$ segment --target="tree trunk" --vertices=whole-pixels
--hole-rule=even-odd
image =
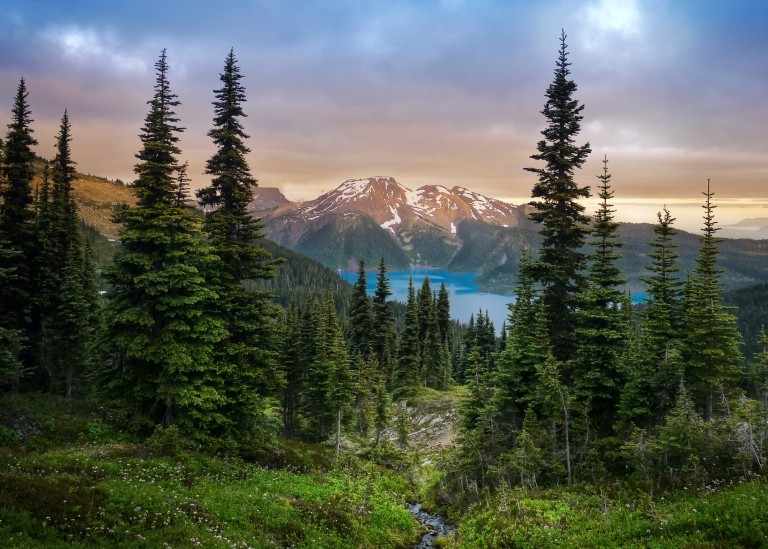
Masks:
[[[707,422],[711,421],[712,417],[713,407],[713,392],[711,388],[706,392],[705,400],[704,421]]]
[[[339,407],[337,412],[336,431],[336,437],[335,458],[337,462],[340,454],[340,439],[341,429],[342,409],[343,408]]]
[[[73,374],[73,368],[71,364],[66,367],[65,384],[65,398],[69,400],[72,396]]]
[[[561,397],[563,406],[564,416],[565,447],[568,483],[568,485],[572,487],[573,481],[571,462],[569,433],[569,411],[565,397],[561,393]]]

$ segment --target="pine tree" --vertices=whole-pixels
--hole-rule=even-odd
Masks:
[[[38,250],[32,266],[34,274],[31,282],[34,296],[33,305],[31,310],[30,337],[36,365],[36,388],[41,389],[51,382],[55,368],[56,351],[53,342],[54,336],[50,330],[55,327],[52,317],[59,297],[61,278],[65,258],[60,247],[59,234],[64,232],[62,211],[57,212],[54,207],[62,205],[60,200],[54,201],[50,178],[50,163],[46,162],[43,166],[42,179],[35,200],[35,237],[38,244]]]
[[[34,174],[32,147],[38,143],[33,136],[31,113],[28,104],[28,92],[23,77],[18,85],[3,151],[3,161],[0,170],[2,177],[0,195],[0,239],[3,244],[4,253],[0,257],[0,268],[10,275],[0,287],[0,326],[20,342],[30,340],[30,307],[32,295],[32,265],[35,260],[36,246],[34,223],[33,199],[31,185]],[[23,351],[19,356],[26,369],[32,366],[32,357]]]
[[[489,316],[488,310],[484,311],[478,310],[477,321],[475,331],[475,345],[483,359],[487,361],[489,371],[494,368],[494,355],[496,351],[496,343],[495,328]]]
[[[537,143],[537,152],[530,158],[547,163],[544,168],[525,168],[538,175],[538,181],[533,188],[531,205],[536,208],[528,217],[541,225],[542,241],[537,279],[543,284],[543,298],[546,308],[548,330],[556,358],[562,362],[573,358],[576,350],[575,330],[576,326],[575,311],[579,305],[579,297],[584,285],[584,278],[581,272],[585,266],[585,256],[582,250],[588,230],[589,217],[583,214],[584,208],[577,200],[590,197],[589,186],[578,186],[574,179],[574,171],[582,166],[591,150],[589,143],[579,146],[573,144],[580,129],[583,107],[573,96],[578,86],[568,78],[570,73],[565,33],[563,31],[554,80],[546,92],[547,101],[542,112],[549,124],[541,133],[545,137]]]
[[[498,356],[493,404],[497,421],[511,443],[515,433],[521,426],[524,415],[532,400],[532,393],[535,389],[537,368],[546,360],[549,352],[549,345],[545,320],[533,277],[530,253],[525,249],[520,260],[517,283],[515,289],[516,301],[510,305],[509,326],[506,348]]]
[[[758,338],[758,343],[762,350],[754,355],[755,363],[754,381],[757,388],[757,392],[763,407],[764,418],[768,421],[768,336],[764,326],[761,326]]]
[[[434,309],[434,296],[431,288],[431,284],[428,275],[422,280],[422,285],[417,294],[417,301],[419,330],[418,332],[420,345],[423,347],[425,341],[428,328],[431,321],[432,312]]]
[[[449,294],[446,288],[445,283],[441,283],[436,303],[439,329],[443,342],[449,343],[450,327],[450,303]]]
[[[397,333],[396,335],[395,317],[392,308],[392,303],[388,300],[392,293],[390,289],[384,257],[382,255],[379,266],[376,289],[372,300],[373,336],[373,349],[374,355],[377,359],[385,380],[390,381],[392,374]]]
[[[603,174],[598,176],[600,204],[592,227],[592,253],[587,256],[590,262],[586,289],[582,296],[583,304],[576,314],[579,322],[576,332],[579,346],[572,368],[572,373],[575,397],[588,407],[591,419],[601,434],[609,434],[612,430],[619,393],[624,383],[621,374],[621,361],[629,327],[625,311],[629,304],[628,296],[619,289],[626,283],[616,262],[622,257],[615,251],[623,245],[618,236],[618,224],[614,220],[614,211],[609,201],[613,198],[606,158],[603,160]]]
[[[393,382],[394,389],[407,393],[418,387],[420,382],[420,364],[419,323],[417,299],[412,277],[409,282],[403,330],[400,335],[396,367]]]
[[[451,381],[450,360],[447,346],[442,340],[440,333],[435,300],[429,287],[428,279],[426,278],[419,295],[419,304],[420,326],[424,332],[424,337],[421,347],[421,377],[424,386],[440,389],[446,389]]]
[[[568,486],[573,483],[573,462],[571,437],[572,395],[571,390],[562,382],[561,373],[562,367],[557,362],[553,355],[549,352],[546,359],[537,366],[537,376],[536,389],[532,396],[535,409],[540,410],[540,417],[550,423],[550,434],[552,441],[552,460],[562,459],[565,461]]]
[[[686,379],[696,405],[702,410],[705,422],[712,420],[715,395],[715,391],[719,389],[728,395],[732,394],[742,374],[742,357],[739,348],[741,339],[736,327],[736,318],[722,302],[722,286],[720,278],[723,271],[717,267],[718,243],[723,241],[715,236],[717,231],[712,196],[708,179],[707,191],[702,194],[706,197],[703,233],[699,240],[701,245],[690,287],[689,301],[686,305],[685,318],[685,343],[684,354]]]
[[[302,322],[302,347],[305,351],[306,368],[304,390],[301,394],[301,416],[306,419],[305,439],[315,442],[320,442],[328,436],[329,426],[334,420],[333,413],[328,404],[328,369],[324,361],[324,346],[328,336],[327,318],[324,312],[323,305],[319,300],[315,300],[305,313]]]
[[[8,389],[17,390],[24,371],[20,357],[24,341],[21,330],[8,328],[0,326],[0,390]],[[16,259],[12,255],[21,255],[20,251],[9,246],[1,240],[2,236],[0,233],[0,289],[10,286],[14,280],[14,267],[5,267],[5,265],[15,265]]]
[[[271,256],[258,242],[263,236],[259,233],[263,225],[248,213],[248,206],[253,198],[253,188],[258,185],[250,172],[246,157],[250,150],[244,143],[250,137],[245,133],[240,119],[246,117],[241,104],[246,101],[244,86],[239,82],[242,78],[234,53],[230,51],[225,61],[224,72],[219,76],[223,87],[215,91],[216,99],[213,104],[215,113],[214,126],[207,134],[218,148],[206,165],[206,173],[212,176],[211,185],[199,190],[197,194],[201,206],[209,210],[206,215],[206,227],[216,251],[226,267],[222,273],[235,285],[249,279],[273,277],[275,264]]]
[[[282,393],[282,404],[283,432],[285,436],[292,437],[297,434],[299,426],[299,413],[301,398],[303,391],[306,372],[306,365],[302,342],[301,311],[299,305],[296,300],[292,300],[285,312],[281,335],[280,361],[285,375],[285,382]]]
[[[469,363],[469,358],[476,344],[476,326],[474,313],[472,313],[463,331],[459,355],[454,362],[453,369],[453,373],[454,381],[459,384],[464,384],[467,380],[468,373],[471,369]]]
[[[208,133],[217,149],[206,165],[206,174],[211,175],[211,184],[196,193],[200,204],[206,210],[205,227],[215,254],[221,259],[209,276],[218,297],[215,310],[225,322],[228,337],[219,350],[219,361],[230,365],[225,374],[226,414],[239,419],[238,430],[247,434],[265,413],[264,398],[276,394],[284,380],[277,361],[275,328],[278,312],[268,293],[254,290],[251,286],[253,280],[272,278],[277,263],[260,243],[262,224],[247,211],[257,183],[251,174],[246,156],[250,151],[244,141],[250,137],[245,133],[241,120],[246,117],[242,105],[246,100],[241,74],[233,50],[229,50],[220,79],[223,86],[215,91],[213,127]],[[181,192],[185,185],[185,166],[178,171],[177,189]]]
[[[187,209],[177,205],[178,135],[182,130],[173,109],[180,103],[170,89],[166,54],[164,49],[157,63],[154,92],[140,137],[142,144],[135,170],[138,177],[132,188],[137,198],[137,205],[118,212],[116,220],[123,225],[120,235],[122,246],[104,275],[112,287],[105,315],[106,325],[102,340],[106,368],[99,375],[103,389],[116,411],[124,414],[128,425],[137,428],[176,424],[189,435],[205,441],[227,429],[238,418],[229,418],[220,412],[226,407],[224,366],[214,360],[216,348],[227,336],[223,321],[211,313],[217,296],[210,288],[204,274],[211,271],[217,259],[204,239],[198,218]]]
[[[375,444],[380,444],[383,432],[389,424],[391,419],[391,408],[392,402],[383,376],[379,376],[379,378],[374,380],[373,389],[373,395],[374,411],[373,424],[375,431]]]
[[[633,355],[630,376],[635,376],[635,391],[642,391],[640,384],[652,393],[649,397],[633,396],[636,403],[631,405],[638,412],[637,402],[646,401],[651,402],[651,409],[643,413],[645,420],[638,416],[638,426],[659,423],[669,412],[677,399],[677,391],[682,381],[680,318],[682,314],[681,303],[681,281],[675,276],[679,270],[676,265],[678,254],[674,251],[677,247],[673,240],[677,232],[673,227],[674,219],[666,208],[657,215],[658,221],[654,228],[656,239],[649,244],[653,250],[649,255],[653,263],[647,267],[651,275],[643,281],[648,285],[648,298],[644,307],[645,316],[642,323],[637,352]]]
[[[367,292],[367,280],[364,259],[360,259],[358,269],[358,277],[353,287],[350,299],[349,312],[349,341],[351,354],[367,358],[373,349],[373,320],[371,308],[371,302]]]
[[[313,309],[314,339],[315,355],[309,367],[307,378],[307,389],[305,397],[306,414],[310,422],[315,439],[322,442],[330,432],[335,432],[336,450],[338,455],[342,423],[345,409],[351,405],[355,394],[353,375],[350,368],[350,361],[332,299],[327,297],[320,303],[316,303]]]
[[[75,164],[71,157],[71,128],[67,111],[64,111],[57,139],[57,151],[52,164],[51,175],[53,183],[51,202],[46,206],[50,216],[50,225],[40,227],[41,257],[47,263],[37,268],[37,276],[41,279],[39,285],[49,291],[41,291],[40,311],[41,335],[40,347],[51,349],[43,362],[58,378],[54,382],[62,385],[65,396],[71,397],[77,374],[84,372],[89,359],[89,346],[95,334],[97,307],[98,309],[93,266],[85,246],[75,201],[71,194],[73,183],[76,177]],[[46,273],[43,281],[41,273]]]

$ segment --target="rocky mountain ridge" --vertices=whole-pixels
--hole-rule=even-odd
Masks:
[[[457,186],[450,189],[440,185],[426,185],[412,190],[390,177],[379,176],[345,181],[335,189],[300,205],[291,202],[275,189],[258,188],[252,210],[261,214],[267,236],[277,243],[315,259],[333,269],[354,269],[360,257],[373,266],[382,255],[392,271],[427,266],[465,272],[476,272],[483,290],[503,293],[512,291],[522,248],[537,249],[540,242],[539,227],[528,219],[529,205],[513,205]],[[727,271],[723,281],[727,287],[734,288],[768,280],[768,240],[743,239],[723,241],[719,263]],[[625,245],[620,265],[632,291],[643,291],[647,264],[648,243],[654,239],[653,225],[624,223],[621,230]],[[682,273],[693,271],[699,247],[698,235],[681,231],[676,240],[680,246],[679,266]],[[759,234],[751,230],[760,220],[751,220],[737,234]]]
[[[467,220],[505,227],[517,227],[528,222],[525,212],[526,206],[517,206],[456,186],[450,189],[441,185],[426,185],[412,190],[391,177],[378,176],[345,181],[336,188],[300,206],[285,199],[276,200],[275,189],[259,189],[251,209],[265,220],[267,236],[280,244],[306,253],[328,264],[332,258],[327,254],[317,255],[317,236],[320,232],[344,242],[351,254],[366,252],[369,259],[378,252],[384,253],[388,247],[386,240],[394,241],[406,257],[391,257],[399,266],[418,265],[445,266],[461,247],[461,239],[458,234],[458,226]],[[370,246],[356,245],[343,237],[341,233],[365,225],[367,232],[354,238],[369,240]],[[357,259],[354,255],[341,258],[334,254],[335,267],[345,268]],[[379,229],[372,228],[366,220],[371,220]]]

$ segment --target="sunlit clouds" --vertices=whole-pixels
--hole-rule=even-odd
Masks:
[[[111,31],[99,32],[91,28],[74,27],[54,27],[44,30],[41,34],[44,40],[49,42],[54,48],[58,49],[64,59],[73,63],[84,65],[91,65],[101,70],[111,70],[121,73],[145,74],[148,65],[147,60],[142,59],[125,52],[120,46]]]
[[[261,186],[281,188],[289,198],[312,198],[347,179],[389,174],[411,189],[429,183],[464,186],[491,196],[526,198],[535,180],[528,168],[545,121],[540,113],[552,75],[561,29],[566,31],[577,97],[585,106],[580,144],[589,140],[594,152],[576,179],[594,186],[604,153],[608,155],[617,197],[670,201],[698,200],[708,177],[712,179],[721,217],[745,210],[736,199],[750,198],[755,205],[768,193],[768,107],[768,71],[762,70],[768,55],[768,3],[747,0],[682,2],[639,0],[541,1],[481,0],[290,2],[258,1],[234,4],[171,1],[118,3],[0,0],[0,124],[6,124],[18,78],[27,78],[39,154],[50,157],[61,113],[69,108],[73,134],[73,155],[82,171],[131,181],[139,133],[152,92],[154,64],[162,48],[167,48],[170,84],[182,103],[176,110],[186,130],[180,143],[194,187],[205,185],[204,164],[215,148],[205,133],[211,128],[213,94],[227,52],[233,47],[244,77],[250,167]]]

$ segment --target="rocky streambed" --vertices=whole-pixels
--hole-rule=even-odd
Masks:
[[[446,523],[444,517],[432,514],[422,509],[420,502],[412,504],[407,504],[408,509],[427,530],[422,537],[419,543],[413,546],[414,549],[428,548],[433,547],[436,540],[440,538],[451,534],[455,531],[454,527]]]

